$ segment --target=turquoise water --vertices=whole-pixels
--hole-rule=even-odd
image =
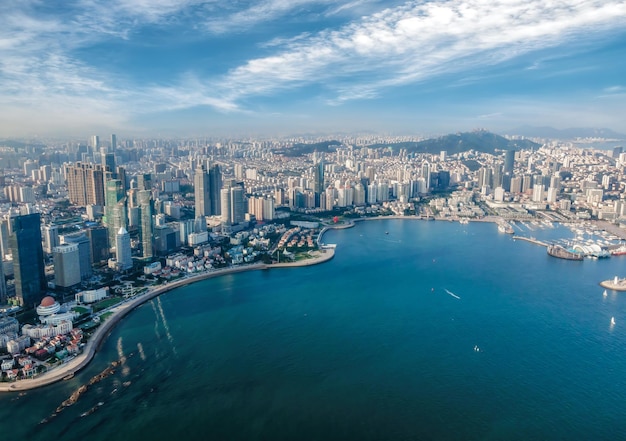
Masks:
[[[179,437],[224,440],[430,440],[626,439],[626,293],[603,296],[598,281],[625,274],[626,256],[597,261],[571,262],[548,257],[544,248],[498,233],[495,224],[462,225],[443,222],[387,220],[361,223],[355,228],[328,232],[324,241],[339,244],[333,261],[313,267],[250,272],[204,281],[171,292],[137,309],[116,328],[88,368],[70,380],[22,395],[0,395],[0,428],[18,439],[168,439]],[[91,388],[77,402],[48,423],[38,424],[78,387],[121,355],[127,357],[123,368]],[[570,231],[560,228],[527,232],[538,238],[571,237]],[[80,416],[101,403],[92,414]]]

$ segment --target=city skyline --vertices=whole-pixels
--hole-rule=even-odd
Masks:
[[[0,137],[41,136],[84,136],[95,133],[116,133],[122,137],[151,133],[157,136],[247,135],[366,131],[430,135],[482,127],[499,132],[525,125],[550,125],[556,127],[603,127],[626,133],[622,116],[626,110],[626,31],[626,4],[618,0],[569,2],[463,0],[430,2],[363,0],[336,2],[317,0],[239,2],[232,5],[192,0],[119,0],[105,4],[95,1],[77,1],[54,7],[34,1],[11,1],[0,6],[5,25],[0,31]]]

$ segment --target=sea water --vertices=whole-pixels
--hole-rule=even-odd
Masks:
[[[604,260],[566,261],[548,257],[545,249],[498,232],[495,224],[431,222],[408,220],[384,220],[360,223],[353,229],[328,231],[323,241],[337,244],[335,259],[318,266],[247,272],[204,281],[177,289],[139,307],[115,328],[90,365],[72,379],[23,394],[0,394],[0,427],[3,435],[16,439],[107,439],[326,440],[437,440],[626,439],[626,293],[604,292],[598,282],[626,274],[626,256]],[[109,377],[90,387],[76,403],[41,425],[72,392],[117,359],[124,363]],[[524,232],[541,239],[568,237],[573,234],[563,227]]]

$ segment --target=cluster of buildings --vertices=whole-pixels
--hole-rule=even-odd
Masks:
[[[291,156],[290,151],[307,143],[299,138],[276,140],[120,140],[114,134],[105,141],[96,135],[83,142],[1,148],[0,166],[3,172],[0,178],[0,257],[0,302],[35,308],[49,292],[64,293],[82,289],[104,269],[117,274],[136,270],[150,273],[207,268],[232,262],[246,262],[271,248],[266,237],[248,233],[252,228],[281,222],[293,214],[352,212],[358,215],[385,213],[422,215],[449,218],[480,217],[488,213],[523,218],[540,209],[556,212],[566,218],[598,218],[622,224],[626,218],[626,154],[618,147],[611,150],[582,149],[567,143],[544,141],[541,148],[499,151],[492,155],[471,150],[451,155],[444,150],[433,155],[388,147],[413,138],[355,137],[338,139],[334,147]],[[166,265],[165,257],[180,252],[193,258],[183,266]],[[306,237],[291,245],[311,246],[312,240]],[[444,197],[431,196],[448,190]]]

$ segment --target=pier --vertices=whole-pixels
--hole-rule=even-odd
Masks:
[[[521,240],[545,247],[548,247],[549,244],[536,239],[531,237],[531,238],[520,236],[515,235],[513,238],[515,240]]]

